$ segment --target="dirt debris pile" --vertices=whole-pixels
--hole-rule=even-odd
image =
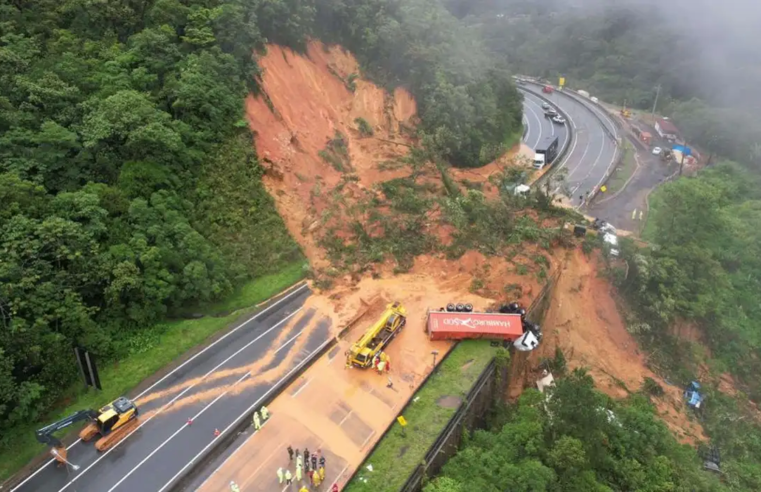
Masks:
[[[527,370],[523,379],[517,377],[510,396],[516,397],[524,385],[532,385],[537,373],[530,370],[537,367],[542,358],[552,358],[558,346],[566,356],[568,371],[580,367],[587,368],[594,379],[598,389],[615,398],[623,398],[641,389],[646,378],[651,378],[664,389],[665,395],[652,399],[660,416],[681,442],[693,444],[707,439],[697,420],[684,403],[681,388],[671,385],[647,368],[645,355],[639,351],[637,342],[627,330],[614,298],[611,284],[601,276],[596,259],[588,257],[579,248],[569,252],[562,263],[560,277],[554,289],[551,302],[544,323],[544,342],[537,351],[528,355]]]

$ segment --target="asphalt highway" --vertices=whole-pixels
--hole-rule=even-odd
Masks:
[[[612,121],[590,102],[584,102],[579,98],[557,91],[541,95],[567,114],[574,133],[568,152],[558,164],[556,172],[567,168],[564,187],[566,192],[571,195],[574,205],[578,203],[580,197],[592,192],[602,181],[616,157],[617,146],[595,114],[601,117],[615,137],[616,128]],[[541,90],[539,85],[530,84],[521,87],[526,98],[523,106],[529,111],[525,116],[529,129],[524,140],[527,145],[532,146],[537,142],[536,132],[531,132],[532,119],[536,123],[531,110],[537,111],[531,99],[537,97]],[[542,113],[537,114],[542,117]]]
[[[534,150],[544,137],[558,135],[559,139],[559,148],[562,148],[568,138],[568,133],[566,125],[560,125],[552,122],[550,118],[544,116],[544,109],[542,109],[543,100],[536,95],[528,91],[523,91],[524,99],[523,105],[524,113],[524,123],[526,126],[526,134],[524,138],[524,143]]]
[[[315,310],[302,307],[311,293],[305,284],[271,302],[256,314],[170,372],[141,394],[134,398],[140,410],[140,427],[114,447],[104,453],[97,453],[93,443],[75,443],[68,451],[68,461],[77,467],[60,468],[49,462],[11,492],[115,492],[162,492],[215,438],[215,429],[223,431],[251,408],[257,408],[261,399],[271,393],[271,389],[321,346],[329,336],[331,326],[329,320],[321,318]]]

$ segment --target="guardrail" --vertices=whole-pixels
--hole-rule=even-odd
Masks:
[[[488,392],[483,398],[483,391],[487,386],[492,386],[495,382],[498,368],[496,360],[492,359],[471,388],[463,402],[444,428],[426,454],[424,460],[424,464],[418,465],[401,488],[399,492],[416,492],[421,489],[423,480],[429,471],[437,473],[450,457],[455,454],[463,431],[463,421],[470,416],[473,421],[479,417],[470,413],[471,408],[477,404],[483,405],[489,398],[492,392]],[[506,367],[503,373],[503,382],[507,382]]]
[[[263,405],[267,405],[276,398],[308,368],[313,362],[321,357],[336,345],[339,339],[347,333],[366,313],[369,307],[367,307],[345,325],[337,335],[326,341],[311,355],[294,368],[276,385],[269,390],[230,425],[222,433],[217,439],[213,440],[210,444],[198,457],[187,464],[187,469],[181,471],[175,478],[170,481],[166,490],[173,492],[182,492],[198,477],[203,464],[210,462],[226,450],[238,436],[242,432],[251,425],[254,411],[258,410]]]

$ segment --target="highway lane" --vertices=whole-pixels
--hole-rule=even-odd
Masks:
[[[304,303],[311,293],[307,286],[301,286],[280,299],[273,301],[258,313],[197,354],[135,398],[141,412],[139,429],[104,454],[95,451],[93,443],[77,443],[69,449],[68,459],[79,470],[57,468],[54,464],[47,464],[11,492],[64,492],[159,491],[215,439],[215,429],[224,430],[250,407],[270,391],[273,386],[312,353],[316,351],[329,336],[330,322],[322,318],[312,309],[304,309]]]
[[[574,135],[567,154],[559,164],[556,172],[563,169],[567,169],[564,186],[565,190],[571,197],[574,204],[579,204],[579,197],[592,192],[602,181],[616,157],[617,147],[593,112],[600,112],[600,108],[594,108],[592,103],[585,103],[574,97],[557,91],[550,94],[541,94],[565,112],[569,118],[569,124],[574,128]],[[530,84],[524,87],[527,93],[538,93],[541,89],[539,85]],[[615,126],[610,120],[611,130],[615,132]]]
[[[526,134],[523,140],[526,145],[534,150],[544,137],[548,135],[559,135],[559,147],[562,148],[568,137],[567,126],[554,124],[550,119],[544,116],[544,111],[541,106],[544,101],[535,94],[528,91],[522,91],[524,98],[523,104],[524,114],[524,122],[527,128]]]

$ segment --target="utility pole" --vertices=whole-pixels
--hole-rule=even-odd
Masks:
[[[656,95],[651,114],[651,117],[654,118],[654,114],[656,110],[658,100],[661,87],[661,86],[660,82],[656,87]]]

